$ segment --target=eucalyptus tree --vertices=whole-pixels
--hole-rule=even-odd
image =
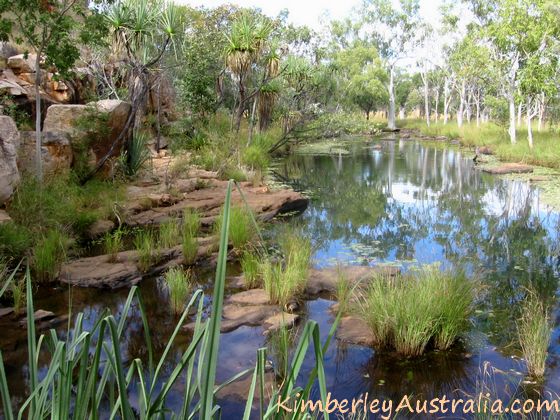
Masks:
[[[386,62],[388,77],[387,87],[389,98],[388,121],[388,129],[396,129],[395,114],[396,105],[395,84],[395,75],[397,63],[408,55],[413,47],[418,43],[418,30],[422,23],[419,13],[419,0],[399,0],[397,8],[391,0],[364,0],[360,13],[362,25],[362,30],[366,32],[377,45],[381,56]]]

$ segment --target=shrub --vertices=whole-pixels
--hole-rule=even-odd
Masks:
[[[441,272],[437,266],[427,266],[413,273],[391,277],[383,273],[376,274],[368,288],[361,295],[358,313],[368,324],[372,333],[375,345],[381,348],[393,348],[399,353],[409,358],[423,354],[432,339],[438,349],[444,350],[450,347],[468,327],[468,320],[474,298],[474,285],[461,273]]]
[[[191,271],[184,271],[180,268],[170,268],[165,274],[165,281],[168,288],[171,306],[175,314],[181,314],[187,302],[187,298],[191,291],[192,280]]]
[[[59,230],[51,230],[33,247],[33,262],[32,266],[35,276],[38,281],[51,281],[55,279],[59,271],[62,264],[66,258],[66,251],[68,246],[69,238]]]
[[[139,267],[141,271],[146,272],[156,263],[159,257],[159,252],[155,238],[153,232],[144,230],[139,232],[136,236],[134,240],[134,244],[135,248],[138,252],[138,261]]]
[[[181,229],[179,223],[177,219],[170,219],[160,225],[158,245],[162,248],[170,248],[176,245],[181,242]]]
[[[241,266],[244,276],[244,284],[247,289],[252,289],[258,287],[261,279],[260,278],[259,268],[260,264],[260,260],[258,256],[248,251],[245,251],[241,259]]]
[[[252,145],[243,150],[243,163],[253,169],[260,170],[264,170],[268,167],[269,163],[269,157],[266,151],[260,147],[256,145]]]
[[[0,255],[16,260],[21,259],[32,244],[32,233],[25,227],[12,222],[0,223]]]
[[[118,254],[122,248],[122,237],[123,233],[121,229],[119,229],[112,233],[106,233],[103,240],[104,250],[107,255],[108,253],[108,262],[116,262],[118,258]]]
[[[517,325],[518,338],[527,367],[528,374],[537,378],[541,378],[544,376],[546,360],[551,339],[551,335],[552,329],[550,316],[543,303],[535,296],[530,296],[523,305],[521,317]]]
[[[229,180],[231,179],[238,182],[242,182],[247,180],[247,176],[243,170],[236,166],[232,164],[226,164],[218,171],[218,175],[220,179],[225,180]]]

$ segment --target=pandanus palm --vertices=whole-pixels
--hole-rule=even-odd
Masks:
[[[258,100],[259,128],[260,132],[266,130],[269,126],[271,122],[274,105],[279,94],[281,86],[276,78],[279,74],[280,65],[280,57],[276,48],[271,48],[271,49],[266,58],[265,80],[270,80],[261,87],[259,91]]]
[[[261,59],[267,40],[270,35],[272,28],[268,22],[263,20],[258,20],[248,15],[244,15],[233,22],[232,28],[230,34],[225,36],[228,41],[225,53],[226,66],[232,74],[237,84],[238,93],[237,104],[235,115],[235,129],[239,130],[242,116],[246,106],[247,98],[247,88],[246,83],[253,66]]]

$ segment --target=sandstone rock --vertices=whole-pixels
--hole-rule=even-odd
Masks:
[[[44,124],[44,131],[61,132],[67,133],[70,136],[71,142],[81,142],[86,134],[78,125],[79,120],[86,118],[93,119],[96,115],[100,117],[99,122],[108,128],[107,133],[103,136],[97,132],[98,138],[90,146],[92,154],[95,156],[96,163],[108,153],[114,141],[118,138],[125,124],[130,108],[130,104],[119,100],[103,100],[85,105],[53,105],[48,108]],[[110,156],[113,157],[118,156],[122,150],[122,144],[114,149]],[[93,131],[97,128],[92,127]]]
[[[295,324],[299,318],[299,315],[291,313],[281,312],[282,313],[275,314],[265,319],[263,323],[265,328],[265,333],[267,335],[284,327],[288,328],[292,328]]]
[[[0,224],[10,222],[13,220],[11,218],[5,210],[1,210],[0,208]]]
[[[319,270],[315,269],[310,270],[308,282],[306,288],[306,293],[310,296],[315,296],[321,293],[332,293],[336,291],[338,282],[341,275],[353,284],[361,281],[365,286],[374,274],[382,273],[386,275],[393,276],[399,272],[399,268],[388,266],[344,266],[339,269],[335,267],[322,269]]]
[[[39,310],[35,311],[33,315],[34,321],[36,322],[40,322],[45,321],[49,319],[55,318],[55,314],[52,312],[39,309]],[[27,321],[27,317],[24,317],[20,322],[21,325],[26,325]]]
[[[37,58],[35,54],[29,54],[26,58],[25,54],[19,54],[8,58],[7,64],[9,68],[13,70],[15,74],[24,73],[31,73],[35,71],[35,62]]]
[[[5,316],[9,315],[14,312],[14,308],[12,307],[8,307],[4,308],[0,308],[0,318]]]
[[[130,261],[125,261],[114,263],[107,262],[107,256],[100,257],[86,258],[74,261],[63,266],[59,279],[62,282],[76,286],[85,287],[107,288],[114,289],[122,287],[129,287],[138,283],[143,278],[135,263]]]
[[[91,239],[95,239],[101,237],[107,233],[112,231],[115,227],[115,223],[110,220],[97,220],[90,226],[87,232],[87,236]]]
[[[17,165],[17,161],[16,146],[19,142],[20,135],[17,129],[15,122],[8,116],[0,116],[0,205],[6,202],[13,193],[16,186],[19,182],[20,176]]]
[[[357,317],[351,316],[346,316],[341,318],[340,323],[336,331],[336,338],[344,342],[364,346],[373,346],[373,336],[370,329],[365,321]]]
[[[73,154],[69,136],[63,132],[42,132],[42,156],[43,174],[50,175],[60,173],[67,171],[71,168],[73,160]],[[34,131],[21,131],[21,136],[20,145],[18,149],[18,166],[21,172],[26,171],[31,173],[35,173],[36,163],[36,139]]]
[[[238,293],[231,296],[228,300],[228,302],[243,305],[265,305],[269,303],[269,299],[268,295],[265,290],[261,289],[253,289]]]

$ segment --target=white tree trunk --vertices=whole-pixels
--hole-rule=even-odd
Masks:
[[[448,110],[449,102],[448,104],[449,90],[449,80],[446,76],[444,84],[444,99],[443,120],[443,125],[447,124],[448,120]]]
[[[544,115],[546,107],[545,97],[544,93],[540,95],[540,98],[538,108],[538,132],[541,132]]]
[[[388,128],[392,130],[396,129],[395,114],[395,103],[394,80],[394,69],[392,64],[390,68],[389,93],[389,99],[388,122]]]
[[[405,107],[400,107],[399,112],[399,118],[400,120],[404,120],[406,118],[405,113]]]
[[[509,105],[509,117],[510,117],[508,133],[509,133],[511,143],[514,144],[516,143],[516,111],[513,94],[512,93],[508,99]]]
[[[435,110],[434,115],[435,121],[437,124],[439,117],[438,109],[439,105],[439,98],[440,94],[439,87],[438,88],[436,91],[435,98]]]
[[[518,106],[517,113],[517,127],[519,127],[521,126],[522,116],[522,103],[520,102]]]
[[[429,91],[429,87],[427,77],[427,73],[426,75],[422,77],[424,84],[424,109],[426,121],[427,126],[429,127],[430,125],[430,116]]]
[[[462,127],[463,121],[463,115],[465,104],[466,83],[463,80],[460,95],[460,103],[459,108],[457,114],[457,121],[458,127]]]
[[[529,148],[533,150],[533,141],[532,126],[531,122],[533,116],[531,108],[531,102],[530,98],[527,98],[526,107],[526,119],[528,135],[528,140]]]

